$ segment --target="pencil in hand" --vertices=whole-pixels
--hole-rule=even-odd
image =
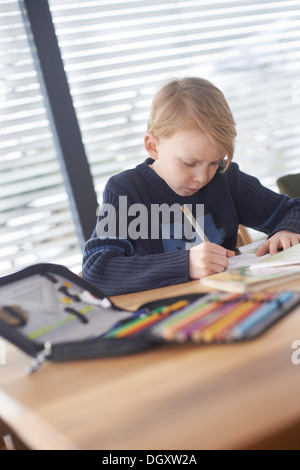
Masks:
[[[204,231],[204,230],[197,221],[189,210],[187,206],[186,205],[182,205],[184,206],[181,206],[181,209],[184,214],[189,221],[196,232],[200,237],[203,242],[205,242],[203,241],[209,242],[209,240]]]

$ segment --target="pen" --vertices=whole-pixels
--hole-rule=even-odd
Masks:
[[[204,241],[207,241],[208,242],[209,240],[205,233],[203,229],[191,213],[186,205],[181,206],[181,208],[182,211],[193,227],[204,243]]]

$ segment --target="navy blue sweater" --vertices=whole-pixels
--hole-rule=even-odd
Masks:
[[[170,206],[188,204],[195,214],[196,204],[204,204],[204,222],[205,232],[209,240],[229,249],[234,249],[236,245],[238,226],[240,224],[263,232],[270,236],[282,229],[300,233],[300,200],[290,198],[263,187],[257,179],[240,171],[237,163],[231,163],[225,173],[219,168],[212,180],[195,194],[185,197],[177,195],[155,171],[149,166],[154,160],[148,159],[134,169],[125,171],[110,178],[103,193],[103,204],[108,204],[115,209],[115,213],[102,211],[98,218],[95,230],[90,240],[86,243],[83,258],[82,277],[98,287],[108,295],[114,295],[156,288],[190,281],[189,274],[187,239],[174,239],[174,221],[170,221],[170,227],[168,239],[164,234],[164,224],[161,220],[158,237],[145,236],[145,228],[151,233],[151,208],[166,204]],[[149,216],[145,227],[138,226],[138,212],[133,211],[132,215],[125,214],[124,200],[129,208],[132,204],[142,204],[147,208]],[[143,233],[144,237],[136,238],[126,232],[132,222],[137,230]],[[111,227],[116,227],[116,232],[112,234]],[[198,243],[195,238],[192,244]]]

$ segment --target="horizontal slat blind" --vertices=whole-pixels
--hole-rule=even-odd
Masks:
[[[238,125],[238,138],[235,158],[243,170],[258,176],[266,186],[276,189],[276,179],[283,174],[300,171],[299,151],[300,135],[300,0],[202,0],[135,0],[88,0],[84,2],[73,0],[49,0],[61,51],[90,164],[100,199],[104,185],[109,176],[126,168],[134,166],[145,158],[143,139],[152,98],[157,84],[165,78],[195,75],[209,79],[223,90],[231,106]],[[75,270],[79,268],[81,256],[43,101],[20,13],[17,0],[1,0],[0,7],[0,181],[0,275],[33,263],[43,261],[59,262]]]
[[[207,78],[221,88],[230,103],[238,125],[238,137],[235,158],[243,170],[258,176],[264,184],[276,190],[276,178],[286,173],[300,171],[299,151],[300,137],[299,107],[300,95],[300,0],[203,0],[153,0],[149,1],[93,0],[82,2],[71,0],[49,0],[63,58],[97,190],[100,196],[106,180],[112,174],[133,166],[144,159],[143,136],[146,126],[150,104],[158,82],[166,78],[191,75]]]
[[[64,186],[38,80],[27,40],[22,18],[17,0],[0,0],[0,37],[1,41],[0,56],[0,231],[0,276],[38,262],[53,262],[63,264],[76,271],[80,268],[81,254],[66,192]]]

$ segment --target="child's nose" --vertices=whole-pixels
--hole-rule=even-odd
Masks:
[[[196,181],[202,185],[204,185],[208,183],[209,181],[209,174],[208,170],[203,170],[201,171],[196,173],[194,178],[195,180]]]

